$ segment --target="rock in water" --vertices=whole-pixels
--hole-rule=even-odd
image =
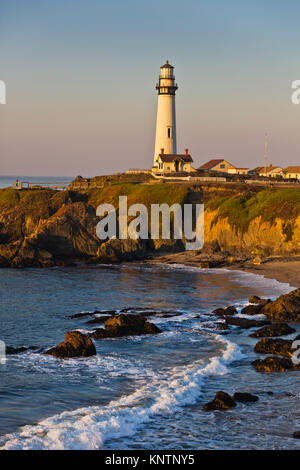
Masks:
[[[150,322],[146,321],[144,317],[138,315],[124,314],[121,314],[113,316],[105,321],[105,329],[98,329],[94,332],[89,335],[96,339],[127,336],[135,335],[154,334],[161,333],[161,330],[154,324]]]
[[[263,299],[255,295],[249,297],[249,303],[254,304],[265,305],[271,301],[270,299]]]
[[[287,335],[294,333],[296,330],[289,326],[288,324],[284,323],[275,323],[268,326],[262,328],[258,330],[251,334],[250,335],[250,336],[255,338],[266,337],[275,337]]]
[[[26,347],[24,346],[15,348],[10,346],[6,346],[6,355],[10,355],[17,354],[28,351],[29,350],[36,350],[37,348],[36,346],[32,346]]]
[[[291,357],[295,351],[292,349],[292,345],[293,341],[291,340],[284,340],[279,338],[275,339],[267,338],[263,338],[256,344],[254,350],[256,353],[265,354],[281,355],[287,357]]]
[[[296,289],[288,294],[282,295],[276,300],[269,303],[262,308],[261,312],[268,316],[270,318],[275,320],[290,321],[295,321],[300,322],[300,289]]]
[[[250,393],[241,392],[237,392],[233,395],[233,399],[236,401],[241,402],[255,402],[259,400],[259,397],[255,395],[250,394]]]
[[[45,354],[52,355],[58,358],[85,357],[96,355],[96,349],[92,341],[88,336],[76,331],[65,332],[65,341],[50,349],[45,352]]]
[[[283,372],[288,370],[297,369],[299,368],[297,366],[293,364],[292,360],[289,358],[277,357],[271,356],[261,360],[256,360],[252,362],[258,372]]]
[[[245,307],[241,310],[241,313],[247,315],[256,315],[260,314],[262,307],[264,306],[259,304],[257,305],[249,305]]]
[[[227,316],[225,319],[226,323],[230,325],[238,326],[241,328],[249,329],[250,328],[257,327],[261,327],[270,324],[270,322],[266,320],[255,320],[238,317]]]
[[[225,392],[221,391],[220,391],[218,392],[217,392],[213,400],[210,402],[204,405],[203,409],[207,411],[214,410],[226,410],[232,408],[236,406],[235,402],[231,396]]]
[[[238,312],[234,306],[229,306],[226,308],[219,308],[215,309],[212,313],[217,316],[229,315],[233,315]]]

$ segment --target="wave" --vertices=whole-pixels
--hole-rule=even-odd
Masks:
[[[154,377],[149,382],[149,379],[133,393],[111,402],[107,405],[102,407],[96,406],[81,408],[70,412],[68,411],[50,417],[33,426],[25,426],[18,432],[4,436],[2,440],[4,444],[2,449],[100,449],[104,447],[106,441],[134,435],[140,427],[146,424],[157,415],[173,413],[184,406],[195,404],[202,394],[202,388],[205,382],[205,378],[212,375],[224,375],[229,373],[228,365],[245,357],[237,345],[218,335],[212,334],[214,338],[225,346],[222,355],[210,358],[206,364],[203,359],[196,361],[192,364],[173,368],[163,375]]]

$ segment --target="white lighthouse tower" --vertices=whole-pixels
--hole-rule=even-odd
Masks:
[[[157,166],[158,156],[162,153],[162,149],[165,154],[170,154],[174,155],[177,153],[176,132],[175,98],[175,93],[178,87],[175,83],[174,71],[174,67],[167,62],[160,68],[161,70],[159,78],[159,83],[155,86],[158,91],[158,102],[157,111],[156,132],[154,162],[154,166]]]

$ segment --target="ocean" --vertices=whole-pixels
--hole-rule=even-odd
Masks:
[[[84,332],[92,330],[86,323],[89,317],[70,319],[70,315],[88,311],[130,308],[134,311],[150,308],[160,312],[175,312],[176,316],[149,318],[163,330],[159,335],[96,340],[97,353],[95,357],[62,360],[33,351],[7,357],[5,364],[0,364],[0,448],[9,449],[300,449],[300,442],[291,437],[300,424],[299,397],[300,376],[298,372],[261,374],[256,372],[250,362],[259,356],[253,350],[256,340],[249,337],[250,331],[232,327],[229,332],[217,330],[212,312],[216,308],[234,304],[239,310],[248,303],[248,297],[254,294],[273,298],[292,289],[290,285],[267,279],[257,275],[223,269],[211,270],[180,266],[137,263],[127,263],[119,265],[57,267],[46,269],[0,269],[0,339],[10,346],[33,345],[43,348],[51,347],[64,339],[64,332],[76,329]],[[227,392],[246,391],[260,396],[258,403],[242,404],[227,412],[205,412],[202,405],[211,400],[219,389]]]
[[[19,181],[28,182],[45,182],[43,183],[52,182],[62,182],[69,183],[75,178],[68,177],[46,176],[48,177],[42,176],[31,176],[10,175],[6,176],[0,176],[0,189],[3,188],[12,187],[17,178]]]

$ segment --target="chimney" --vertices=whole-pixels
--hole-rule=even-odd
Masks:
[[[164,148],[161,149],[161,154],[164,154]]]
[[[189,154],[189,150],[187,149],[185,149],[185,155],[188,156]]]

